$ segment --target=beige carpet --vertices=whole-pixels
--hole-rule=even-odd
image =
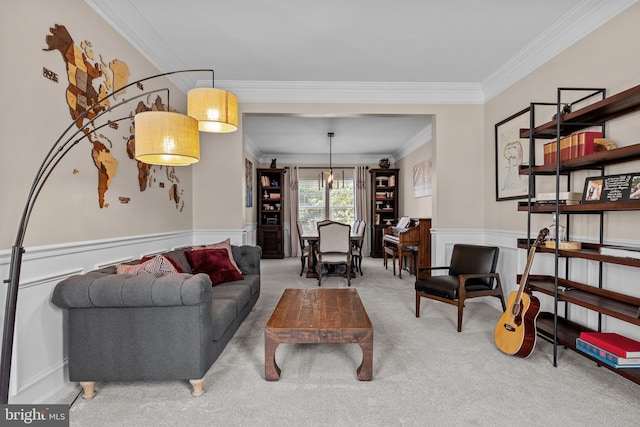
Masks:
[[[352,286],[358,290],[374,327],[373,382],[359,382],[356,377],[356,369],[362,359],[358,344],[280,345],[275,358],[282,369],[281,379],[276,382],[264,381],[264,327],[283,290],[287,288],[315,288],[317,281],[299,277],[299,259],[264,260],[262,264],[262,294],[256,306],[205,378],[206,394],[199,398],[190,397],[188,383],[180,381],[141,383],[97,383],[97,397],[91,401],[75,400],[70,411],[71,426],[175,426],[198,425],[227,426],[513,426],[634,426],[640,424],[640,387],[568,350],[560,351],[558,368],[552,367],[552,345],[540,340],[531,358],[521,359],[504,355],[493,344],[493,329],[501,313],[478,299],[467,304],[462,333],[456,333],[456,308],[446,304],[423,300],[421,319],[414,316],[413,277],[404,274],[402,281],[383,269],[381,260],[365,258],[363,265],[365,275],[352,280]],[[323,280],[323,287],[346,287],[346,279],[331,277]]]

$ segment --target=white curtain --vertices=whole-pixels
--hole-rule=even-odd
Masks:
[[[299,239],[296,224],[299,216],[298,195],[298,167],[296,165],[290,169],[289,197],[290,203],[290,237],[291,257],[301,257],[301,249],[299,243]]]
[[[356,166],[354,169],[355,193],[355,220],[367,221],[367,229],[365,229],[365,236],[369,227],[370,223],[367,219],[367,194],[366,190],[367,176],[367,168],[363,166]],[[368,253],[368,244],[366,238],[363,244],[362,253]]]

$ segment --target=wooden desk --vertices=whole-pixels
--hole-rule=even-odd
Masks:
[[[308,230],[303,232],[301,238],[309,243],[309,255],[307,271],[306,276],[308,278],[317,278],[316,266],[317,262],[316,252],[316,248],[318,240],[318,230]],[[352,242],[359,242],[363,240],[364,236],[352,233],[351,233],[350,237]]]
[[[373,348],[373,328],[356,289],[331,288],[333,289],[286,289],[276,307],[265,328],[265,380],[276,381],[280,378],[281,370],[276,363],[275,358],[276,349],[280,343],[359,343],[363,353],[362,361],[357,370],[357,379],[367,381],[372,380]]]

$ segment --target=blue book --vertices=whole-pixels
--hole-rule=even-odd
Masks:
[[[626,362],[628,359],[618,357],[582,340],[579,338],[576,339],[576,349],[600,361],[609,366],[616,368],[640,368],[640,359],[636,359],[631,362]],[[624,359],[624,363],[618,363],[620,359]],[[616,358],[616,361],[611,359]],[[609,357],[606,357],[608,353]]]

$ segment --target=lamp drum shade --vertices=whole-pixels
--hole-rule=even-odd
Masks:
[[[184,114],[162,111],[147,111],[135,114],[135,158],[139,161],[150,164],[172,166],[184,166],[198,162],[200,157],[199,144],[199,132],[197,120]]]
[[[214,88],[195,88],[188,91],[187,114],[198,121],[200,131],[218,133],[227,133],[236,131],[238,128],[238,112],[237,97],[234,93],[220,89]]]

